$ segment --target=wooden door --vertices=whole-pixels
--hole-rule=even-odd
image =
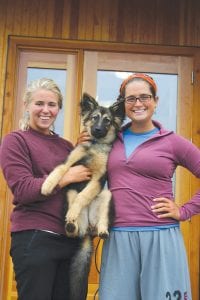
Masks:
[[[168,114],[165,119],[164,112],[160,111],[160,115],[156,115],[154,119],[158,119],[167,128],[175,131],[186,138],[192,141],[192,126],[193,118],[192,114],[193,92],[193,84],[192,80],[193,72],[193,59],[189,57],[162,55],[136,54],[128,54],[101,52],[95,52],[85,51],[85,58],[83,84],[83,91],[87,91],[102,101],[109,98],[109,94],[117,97],[118,93],[119,85],[115,85],[115,80],[114,75],[109,82],[109,77],[105,76],[104,85],[99,82],[98,72],[110,73],[123,72],[127,73],[132,72],[144,72],[150,74],[155,79],[158,84],[158,91],[159,101],[158,106],[164,107],[164,110],[169,109]],[[199,240],[199,217],[193,217],[193,219],[181,223],[181,227],[187,252],[191,276],[192,288],[194,292],[196,290],[198,277],[194,274],[198,273],[199,252],[197,245],[193,242]],[[191,188],[194,177],[185,169],[178,167],[174,181],[175,183],[175,199],[180,206],[191,198],[192,192]],[[168,80],[169,75],[176,76],[174,78],[176,86]],[[104,86],[104,99],[102,99],[101,92],[97,86]],[[164,78],[164,85],[160,83],[159,78],[162,74]],[[175,87],[175,91],[171,93],[168,92]],[[174,99],[170,99],[171,95]],[[106,85],[108,85],[106,92]],[[113,101],[113,98],[109,100]],[[163,77],[161,81],[163,82]]]
[[[22,112],[20,108],[22,103],[21,98],[22,91],[26,84],[27,78],[27,68],[47,68],[64,69],[68,70],[70,74],[66,83],[66,98],[67,104],[64,111],[64,115],[68,122],[64,127],[73,129],[64,131],[63,136],[75,142],[80,129],[80,122],[78,108],[78,103],[81,94],[84,90],[95,97],[98,96],[98,71],[127,72],[143,72],[150,73],[154,76],[159,74],[166,75],[175,75],[177,80],[177,100],[176,131],[188,139],[192,139],[192,123],[193,117],[192,113],[193,89],[193,84],[191,80],[193,68],[193,58],[189,57],[174,55],[165,55],[124,53],[107,51],[73,51],[64,53],[59,57],[58,53],[53,53],[49,61],[45,61],[46,54],[38,53],[34,52],[34,60],[30,50],[20,54],[18,65],[18,71],[17,75],[18,83],[15,88],[16,101],[13,101],[11,111],[14,110],[14,116],[12,128],[7,126],[11,130],[17,127],[18,120]],[[199,246],[193,241],[199,241],[199,220],[197,216],[190,221],[183,222],[181,226],[183,233],[187,251],[191,274],[192,288],[197,295],[199,262]],[[9,248],[9,215],[11,208],[11,200],[12,196],[7,188],[5,194],[7,199],[4,205],[4,214],[5,242],[6,246],[3,258],[5,269],[4,291],[5,300],[17,299],[14,279],[13,275],[12,264],[8,254]],[[176,198],[179,204],[186,202],[190,197],[196,185],[196,181],[191,174],[183,169],[179,168],[176,174],[175,186]],[[89,286],[88,299],[98,299],[98,285],[102,243],[97,238],[95,241],[95,250],[89,280]],[[117,96],[119,86],[114,88],[111,86]],[[114,96],[110,101],[115,101]],[[5,122],[10,122],[7,118]]]

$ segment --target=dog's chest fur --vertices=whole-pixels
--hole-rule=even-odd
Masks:
[[[87,166],[91,170],[93,174],[96,173],[98,173],[98,175],[103,174],[106,172],[106,168],[108,157],[111,147],[111,145],[88,142],[88,143],[81,144],[80,147],[82,147],[85,149],[86,153],[86,155],[77,163]]]

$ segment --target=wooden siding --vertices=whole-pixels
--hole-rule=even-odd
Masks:
[[[40,37],[97,41],[103,41],[127,43],[184,46],[200,46],[200,0],[194,0],[122,0],[31,0],[0,0],[0,126],[2,121],[2,107],[5,78],[6,59],[8,35],[14,35]]]

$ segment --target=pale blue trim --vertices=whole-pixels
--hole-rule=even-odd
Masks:
[[[141,231],[155,231],[171,228],[180,227],[179,223],[177,223],[175,224],[160,225],[156,226],[141,226],[125,227],[113,227],[112,226],[111,231],[122,231],[126,232]]]
[[[124,145],[125,147],[126,157],[128,158],[137,147],[144,142],[150,138],[156,133],[160,130],[156,127],[149,131],[141,133],[135,133],[130,130],[130,128],[128,128],[125,130],[123,132]]]

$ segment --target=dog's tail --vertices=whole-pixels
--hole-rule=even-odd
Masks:
[[[92,253],[93,251],[93,245],[92,240],[90,236],[85,236],[87,237],[84,237],[80,248],[77,252],[72,262],[70,273],[70,299],[75,300],[85,300],[87,296],[88,284],[88,277],[90,269]]]

